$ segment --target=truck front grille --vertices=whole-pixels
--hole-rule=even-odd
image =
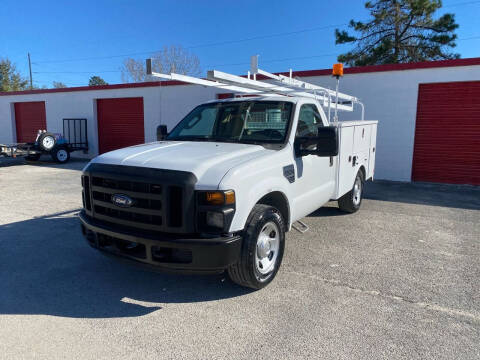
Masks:
[[[87,214],[99,220],[120,225],[124,227],[166,232],[193,232],[193,187],[192,177],[196,180],[193,174],[179,171],[163,170],[99,164],[93,164],[86,170],[82,183],[84,187],[84,201]],[[119,205],[113,201],[114,196],[127,197],[132,203]],[[85,186],[88,182],[89,186]]]

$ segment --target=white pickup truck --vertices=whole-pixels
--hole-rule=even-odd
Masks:
[[[330,124],[320,102],[309,97],[268,95],[211,101],[194,108],[162,141],[120,149],[96,157],[85,167],[82,177],[84,208],[80,215],[83,233],[91,246],[104,252],[131,259],[164,270],[211,273],[227,271],[233,281],[243,286],[259,289],[271,283],[279,268],[284,254],[285,236],[294,223],[332,200],[338,200],[339,209],[352,213],[361,207],[364,182],[373,178],[374,169],[377,121],[353,121]]]

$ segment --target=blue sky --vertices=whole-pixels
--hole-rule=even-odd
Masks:
[[[199,57],[203,73],[214,67],[224,71],[243,74],[248,70],[249,56],[259,54],[261,67],[269,71],[285,71],[292,66],[294,70],[328,68],[336,59],[337,55],[349,49],[349,45],[335,46],[333,32],[336,25],[341,28],[351,19],[362,20],[368,17],[361,0],[313,1],[292,0],[260,1],[195,1],[191,0],[163,1],[91,0],[77,1],[40,1],[2,0],[0,8],[0,21],[2,28],[0,35],[0,57],[9,57],[24,75],[28,75],[27,52],[31,52],[35,85],[51,87],[52,81],[61,81],[70,86],[86,85],[90,76],[99,75],[110,83],[121,83],[120,66],[126,54],[142,53],[131,57],[143,59],[161,46],[174,44],[189,48]],[[456,0],[443,0],[444,7],[440,13],[453,12],[460,27],[457,32],[460,39],[456,50],[464,57],[480,57],[480,1]]]

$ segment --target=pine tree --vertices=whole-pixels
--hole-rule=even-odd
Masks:
[[[337,61],[356,66],[423,61],[459,58],[459,54],[449,52],[449,48],[456,47],[455,41],[457,37],[454,31],[459,25],[455,23],[454,14],[447,13],[436,19],[432,16],[442,5],[441,0],[376,0],[366,2],[365,7],[370,13],[373,18],[368,22],[364,22],[351,20],[349,26],[356,33],[352,36],[345,30],[335,29],[336,44],[342,44],[351,43],[356,45],[353,50],[339,56]]]
[[[105,81],[105,80],[98,76],[92,76],[89,81],[89,86],[107,85],[109,84]]]
[[[28,81],[21,76],[16,70],[15,65],[7,58],[3,58],[5,59],[0,59],[0,92],[11,91],[17,91],[26,90],[28,86]]]

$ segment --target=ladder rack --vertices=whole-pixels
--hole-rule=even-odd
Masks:
[[[254,95],[270,96],[274,95],[285,96],[296,96],[310,98],[317,100],[324,108],[328,109],[328,119],[330,122],[331,114],[331,109],[353,112],[355,104],[360,104],[362,113],[362,120],[364,120],[364,105],[355,97],[300,80],[292,77],[292,70],[290,70],[290,76],[272,74],[258,68],[258,56],[252,56],[251,63],[251,70],[246,77],[239,76],[215,70],[211,70],[207,72],[207,79],[203,79],[175,73],[165,74],[153,72],[151,59],[146,60],[147,73],[150,77],[160,79],[174,80],[203,86],[220,88],[235,93]],[[269,82],[260,81],[256,80],[257,74],[267,77]]]

